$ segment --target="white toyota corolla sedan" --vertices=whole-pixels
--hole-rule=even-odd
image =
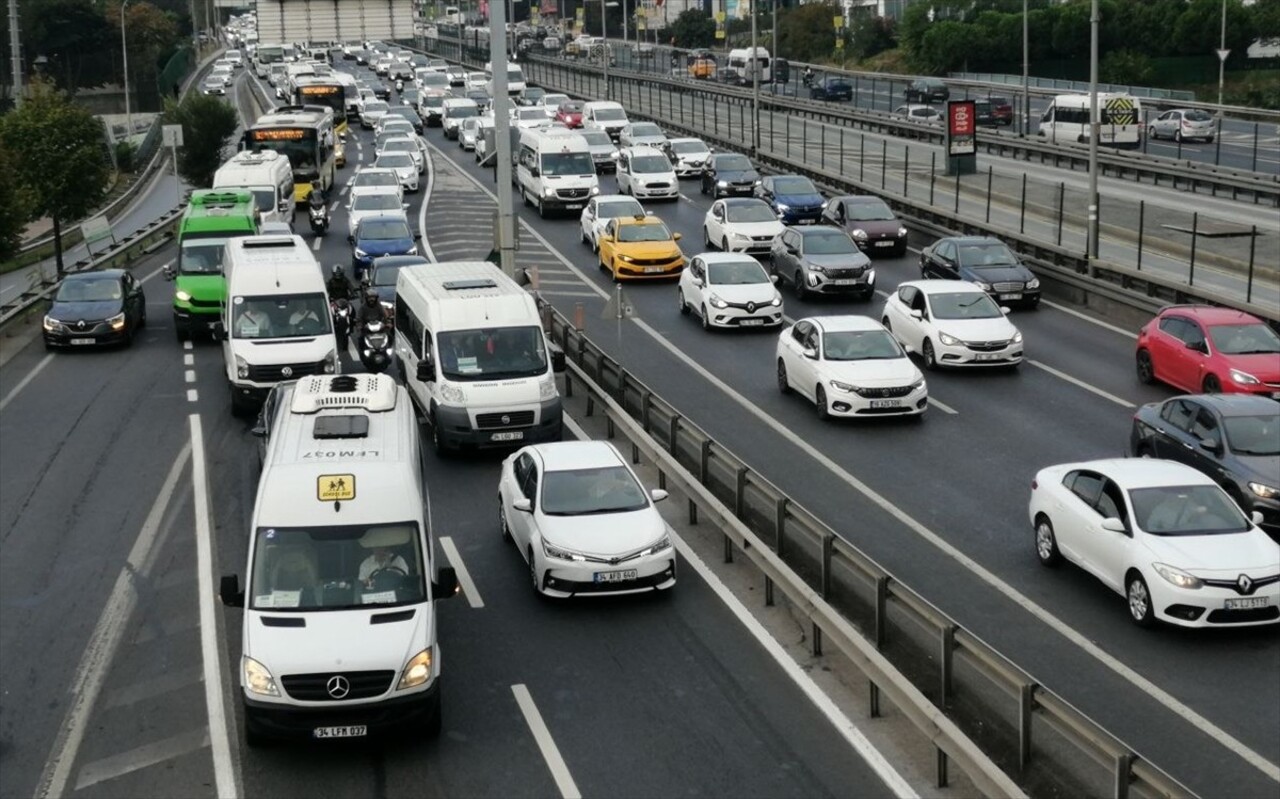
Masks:
[[[1078,565],[1126,598],[1131,620],[1146,627],[1158,620],[1179,626],[1208,627],[1273,624],[1280,620],[1280,546],[1257,526],[1258,515],[1251,520],[1214,480],[1188,465],[1170,461],[1142,458],[1103,460],[1050,466],[1039,471],[1032,482],[1029,511],[1038,558],[1047,567],[1066,559]]]
[[[562,597],[581,595],[621,594],[670,589],[676,580],[676,557],[665,523],[653,504],[667,497],[665,490],[646,491],[614,445],[601,441],[572,441],[526,446],[504,459],[499,486],[499,512],[502,537],[512,540],[529,565],[530,582],[539,595]]]
[[[820,419],[890,415],[922,415],[929,405],[925,378],[893,336],[872,318],[851,315],[802,318],[780,332],[776,349],[776,375],[778,388],[785,394],[795,391],[814,403]]]

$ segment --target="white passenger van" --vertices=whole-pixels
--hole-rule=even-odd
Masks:
[[[254,434],[263,439],[261,476],[250,528],[245,592],[235,574],[222,577],[219,593],[225,606],[244,607],[239,671],[247,745],[255,746],[271,738],[321,739],[370,736],[401,727],[411,734],[434,736],[441,730],[441,659],[435,603],[457,593],[454,569],[438,566],[424,489],[417,424],[408,393],[388,375],[315,376],[280,384],[268,396]]]
[[[630,122],[622,105],[612,101],[591,101],[584,104],[582,115],[582,124],[584,128],[605,131],[615,142],[619,137],[621,130]]]
[[[525,90],[527,86],[526,79],[520,67],[513,64],[508,64],[507,71],[507,84],[508,94],[514,96]],[[487,89],[492,97],[495,94],[493,78],[492,63],[488,62],[485,67],[485,71],[490,79],[487,85]]]
[[[752,48],[740,48],[730,50],[726,64],[750,81],[753,67],[759,71],[758,83],[764,84],[772,82],[772,69],[769,51],[762,47],[757,47],[753,56]]]
[[[216,189],[241,188],[252,192],[263,222],[283,222],[291,225],[295,209],[294,181],[292,169],[287,156],[277,151],[264,150],[259,152],[243,151],[237,153],[220,167],[215,173],[212,187]]]
[[[223,263],[227,281],[227,298],[214,336],[221,340],[232,413],[238,415],[254,408],[277,382],[315,374],[333,374],[340,371],[338,344],[332,328],[324,277],[311,249],[300,236],[259,236],[232,238],[227,244]]]
[[[1088,143],[1090,135],[1089,125],[1091,102],[1088,94],[1056,95],[1042,115],[1036,134],[1053,142]],[[1137,98],[1127,94],[1099,93],[1098,98],[1099,120],[1099,145],[1136,148],[1140,143],[1141,123],[1141,106]]]
[[[592,196],[599,194],[599,184],[589,146],[581,135],[565,128],[527,128],[520,131],[517,165],[517,181],[525,202],[536,206],[542,218],[551,210],[580,211]]]
[[[564,369],[564,353],[547,342],[533,297],[494,266],[481,260],[404,267],[398,271],[395,304],[396,358],[407,387],[426,418],[434,448],[440,453],[466,444],[481,447],[513,446],[561,439],[562,408],[553,373]]]

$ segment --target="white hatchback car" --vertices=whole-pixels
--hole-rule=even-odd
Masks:
[[[419,189],[419,179],[417,166],[412,155],[407,152],[388,152],[378,157],[374,164],[374,168],[385,168],[395,171],[404,190],[409,193],[416,193]]]
[[[360,108],[360,118],[361,126],[366,129],[372,130],[387,112],[389,108],[389,104],[385,101],[375,99],[364,102]]]
[[[1035,548],[1042,565],[1054,566],[1064,558],[1080,566],[1126,599],[1131,620],[1146,627],[1158,620],[1179,626],[1210,627],[1274,624],[1280,620],[1280,547],[1257,526],[1260,514],[1248,519],[1229,495],[1207,475],[1187,465],[1171,461],[1144,458],[1103,460],[1050,466],[1039,471],[1032,482],[1028,513],[1035,535]]]
[[[595,252],[599,252],[599,238],[609,220],[613,218],[643,216],[646,212],[638,200],[621,195],[598,195],[590,200],[580,215],[580,240]]]
[[[780,332],[776,352],[776,375],[778,388],[785,394],[795,390],[815,404],[819,419],[892,415],[922,415],[928,407],[927,385],[924,377],[892,335],[873,319],[861,316],[829,316],[800,319]]]
[[[474,150],[476,144],[479,127],[479,123],[480,117],[470,117],[462,120],[458,130],[457,138],[460,147],[465,151],[470,151]]]
[[[1023,334],[1006,318],[1007,310],[998,306],[983,289],[969,282],[950,280],[921,280],[904,282],[886,300],[881,316],[882,323],[909,350],[919,353],[927,369],[943,366],[996,366],[1015,367],[1023,361]]]
[[[618,157],[616,177],[619,192],[641,199],[658,199],[679,200],[679,184],[674,168],[665,154],[653,147],[641,146],[621,149]]]
[[[668,140],[666,135],[657,124],[650,122],[634,122],[623,127],[619,135],[619,147],[630,147],[646,145],[660,148],[667,144]]]
[[[743,252],[757,254],[769,254],[775,238],[783,232],[784,226],[770,206],[762,200],[755,198],[728,198],[716,200],[711,206],[704,217],[704,243],[710,248],[714,247],[727,252]]]
[[[783,324],[783,301],[774,284],[776,278],[772,278],[757,260],[747,255],[710,252],[694,256],[681,274],[677,287],[679,309],[682,314],[697,313],[704,329],[732,327],[775,327]]]
[[[653,504],[666,498],[666,490],[646,491],[623,457],[611,443],[598,441],[544,443],[523,448],[504,459],[499,484],[499,518],[503,538],[512,540],[528,564],[531,584],[537,595],[564,597],[579,595],[620,594],[669,589],[676,581],[676,559],[666,525]]]
[[[571,100],[568,95],[556,93],[550,93],[544,95],[539,102],[536,107],[541,108],[548,119],[552,120],[556,117],[559,108],[562,104]]]

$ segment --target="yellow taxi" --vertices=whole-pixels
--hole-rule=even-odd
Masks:
[[[677,277],[684,268],[686,260],[677,242],[682,234],[671,232],[663,221],[654,216],[638,215],[633,217],[621,217],[610,220],[599,238],[600,267],[611,272],[615,280],[654,279]]]

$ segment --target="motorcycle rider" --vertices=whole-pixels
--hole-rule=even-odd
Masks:
[[[352,287],[345,275],[342,266],[339,264],[333,266],[330,279],[326,283],[326,290],[331,301],[336,301],[340,299],[350,299],[352,295]]]
[[[387,312],[381,303],[376,290],[367,287],[364,292],[364,302],[361,306],[356,317],[354,331],[357,336],[362,335],[366,325],[379,322],[386,324],[390,322]]]
[[[812,85],[814,74],[811,66],[806,66],[803,76],[803,84],[807,87]]]

